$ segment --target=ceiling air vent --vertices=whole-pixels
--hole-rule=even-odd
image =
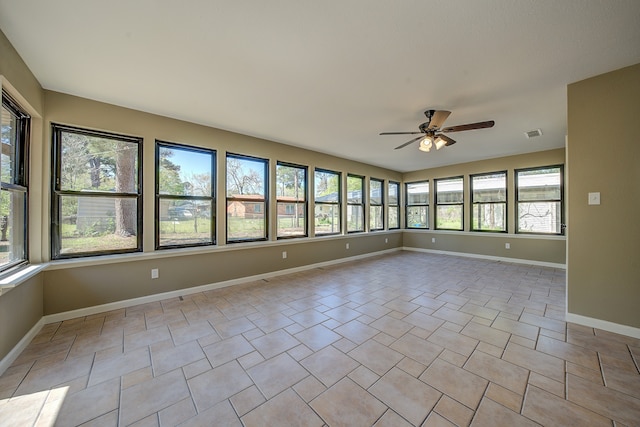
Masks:
[[[538,137],[542,135],[542,133],[541,129],[538,129],[534,130],[525,132],[526,137],[530,139],[531,138],[533,138]]]

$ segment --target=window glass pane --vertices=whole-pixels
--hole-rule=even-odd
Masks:
[[[407,205],[420,204],[429,204],[429,181],[423,181],[425,182],[408,183],[406,189],[407,187]]]
[[[277,207],[278,213],[277,236],[281,237],[306,236],[306,204],[302,203],[284,202],[278,202]]]
[[[263,239],[267,237],[266,232],[265,210],[266,204],[262,201],[251,201],[227,200],[227,240],[248,240]]]
[[[388,228],[391,229],[395,228],[399,228],[400,224],[399,223],[399,207],[397,206],[389,206],[388,213]]]
[[[338,204],[319,204],[315,206],[315,233],[316,235],[340,233],[341,229],[340,222],[340,209]]]
[[[472,226],[472,230],[493,231],[506,231],[506,203],[478,203],[473,205],[472,209],[473,209],[472,215],[473,221]]]
[[[383,185],[382,181],[370,179],[370,204],[374,205],[378,205],[382,204],[383,200],[383,193],[382,191]]]
[[[347,205],[347,231],[364,231],[364,209],[363,205]]]
[[[407,206],[407,222],[406,227],[413,228],[428,228],[428,206]]]
[[[454,178],[452,179],[448,179],[436,180],[436,204],[459,203],[463,203],[463,178]]]
[[[322,171],[315,171],[315,202],[339,202],[339,174],[334,172]]]
[[[276,192],[277,199],[281,201],[302,201],[306,200],[306,168],[287,165],[278,164],[276,168],[276,179],[277,183]]]
[[[552,233],[559,234],[562,232],[561,225],[561,202],[527,202],[518,204],[518,231],[537,233]]]
[[[159,146],[159,194],[164,195],[205,196],[211,197],[212,193],[212,179],[211,174],[213,159],[213,153],[202,152],[175,147]]]
[[[517,171],[518,201],[561,200],[561,167],[555,167],[553,168],[546,168],[521,171]]]
[[[15,146],[18,136],[18,117],[10,110],[3,105],[1,112],[1,128],[0,138],[2,150],[1,151],[0,175],[2,182],[14,184],[15,154]]]
[[[370,230],[380,230],[384,228],[383,219],[383,207],[379,205],[377,206],[370,206]]]
[[[137,248],[137,209],[136,198],[110,197],[88,197],[64,195],[60,197],[61,206],[60,231],[60,253],[64,254],[124,251]]]
[[[138,143],[96,136],[91,136],[81,133],[62,131],[61,135],[60,170],[60,191],[90,191],[128,193],[136,194],[138,185]]]
[[[26,193],[19,191],[10,191],[2,190],[0,193],[0,268],[19,262],[26,259],[25,235]]]
[[[389,182],[388,189],[388,195],[389,205],[398,205],[399,203],[399,199],[398,195],[399,191],[399,184],[394,182]]]
[[[227,197],[243,197],[249,195],[260,196],[259,199],[264,199],[266,192],[266,174],[265,169],[266,161],[257,159],[242,158],[227,156]]]
[[[472,199],[473,203],[500,202],[506,202],[506,173],[497,173],[495,174],[491,174],[476,176],[472,176]]]
[[[363,203],[363,189],[364,179],[361,177],[351,176],[347,176],[347,203]]]
[[[463,230],[463,205],[438,205],[436,208],[436,229],[457,230]]]
[[[189,200],[161,199],[159,205],[159,246],[175,246],[205,244],[212,244],[212,219],[213,209],[211,200]]]

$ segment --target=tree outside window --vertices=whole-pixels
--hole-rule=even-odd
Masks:
[[[516,170],[517,227],[515,232],[522,233],[555,234],[559,235],[564,234],[563,224],[563,166],[558,166],[546,167]]]
[[[163,248],[205,245],[215,244],[215,238],[214,169],[216,151],[156,141],[156,148],[156,248]]]
[[[341,223],[340,219],[341,213],[340,199],[341,201],[340,184],[340,173],[332,171],[316,169],[314,174],[315,196],[315,207],[314,211],[315,221],[315,235],[320,235],[337,234],[341,232]]]
[[[227,192],[227,243],[261,240],[266,240],[268,236],[267,231],[267,211],[266,207],[267,193],[267,180],[268,160],[232,154],[227,154],[226,186]]]
[[[142,139],[53,124],[54,170],[53,200],[52,257],[57,258],[141,251],[141,171],[140,162]]]
[[[383,189],[383,181],[381,180],[371,178],[369,188],[369,197],[370,209],[369,224],[370,230],[380,230],[384,229],[384,208],[383,204],[384,200]]]
[[[276,169],[276,187],[277,209],[277,238],[302,237],[307,236],[307,197],[306,193],[307,167],[278,162]]]
[[[443,230],[463,230],[463,202],[464,198],[463,189],[463,177],[457,177],[455,178],[439,179],[435,180],[436,203],[435,220],[435,228]]]

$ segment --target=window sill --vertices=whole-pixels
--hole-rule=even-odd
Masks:
[[[42,271],[47,267],[47,264],[32,264],[19,268],[19,269],[8,274],[0,279],[0,296],[5,294]]]

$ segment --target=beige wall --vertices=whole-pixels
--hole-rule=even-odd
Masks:
[[[568,219],[568,313],[640,328],[640,223],[638,216],[640,209],[640,142],[638,124],[640,113],[640,64],[568,85],[568,178],[570,185]],[[601,192],[601,204],[596,206],[587,204],[588,192]]]
[[[0,32],[0,80],[3,88],[9,90],[10,94],[34,117],[32,126],[33,142],[31,146],[32,172],[41,166],[43,148],[41,144],[42,128],[39,118],[42,114],[44,99],[41,87],[31,72],[2,32]],[[43,298],[42,275],[37,275],[21,284],[17,287],[0,296],[0,360],[6,356],[19,342],[41,319],[43,315]],[[29,207],[30,211],[36,213],[29,223],[33,247],[30,247],[30,256],[36,263],[41,261],[39,238],[41,229],[42,217],[39,213],[42,209],[41,176],[36,176],[32,174],[30,178]]]
[[[405,230],[404,246],[421,249],[468,253],[478,255],[534,261],[542,263],[564,265],[566,258],[566,241],[564,237],[523,235],[515,234],[515,208],[514,169],[565,164],[565,149],[555,149],[546,151],[479,161],[405,173],[402,179],[406,182],[429,180],[431,189],[430,194],[430,208],[429,213],[430,231]],[[469,232],[470,216],[471,212],[469,176],[473,174],[501,171],[507,171],[507,227],[508,233]],[[442,231],[434,231],[434,204],[433,179],[444,178],[464,176],[464,225],[466,233]],[[505,248],[506,243],[510,244],[510,249]]]

